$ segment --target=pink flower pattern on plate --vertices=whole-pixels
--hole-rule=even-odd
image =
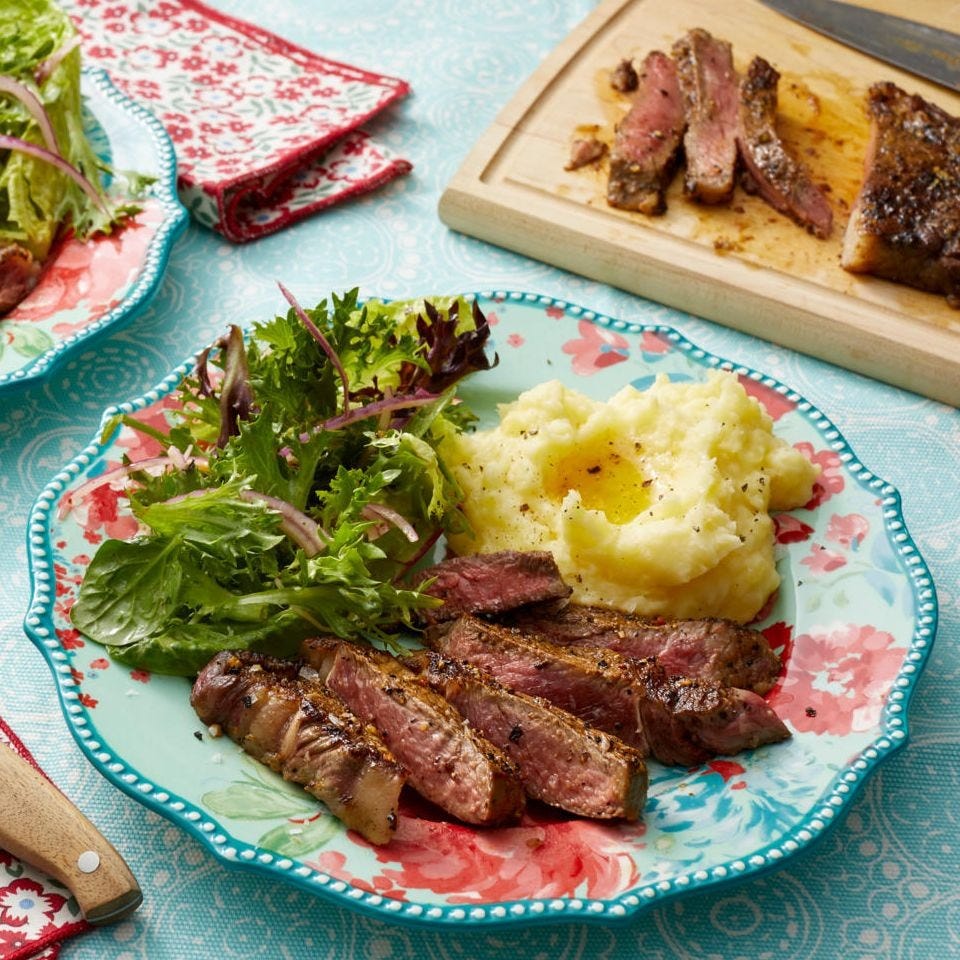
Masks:
[[[877,724],[886,697],[903,661],[903,652],[892,635],[869,624],[840,624],[833,627],[822,627],[797,636],[793,644],[787,674],[781,686],[768,699],[779,715],[800,732],[843,735],[869,730]]]
[[[445,895],[448,903],[484,903],[516,899],[566,896],[607,897],[638,881],[636,867],[624,850],[625,830],[633,838],[643,837],[643,823],[628,826],[570,818],[543,810],[525,814],[519,826],[481,830],[445,820],[432,819],[411,803],[401,813],[396,838],[385,848],[371,848],[384,867],[371,883],[361,883],[344,871],[345,858],[337,854],[320,854],[315,865],[339,878],[389,896],[391,891],[426,890]]]
[[[611,330],[599,326],[582,319],[578,324],[579,338],[567,341],[562,347],[563,352],[573,357],[572,366],[574,372],[582,376],[588,376],[600,370],[628,359],[629,353],[629,345],[625,338]]]

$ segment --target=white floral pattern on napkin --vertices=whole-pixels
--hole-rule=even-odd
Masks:
[[[363,70],[318,56],[249,23],[226,16],[194,0],[168,0],[150,5],[131,0],[68,0],[65,4],[82,36],[84,61],[103,66],[123,92],[150,108],[164,124],[177,150],[180,199],[198,221],[239,242],[267,234],[332,204],[374,188],[412,169],[410,164],[357,128],[410,90],[405,81]]]

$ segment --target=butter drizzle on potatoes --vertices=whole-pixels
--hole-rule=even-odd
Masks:
[[[577,602],[603,605],[646,615],[682,618],[715,616],[746,622],[754,618],[780,583],[774,561],[773,523],[769,512],[799,507],[810,499],[818,468],[773,433],[771,419],[732,374],[714,370],[703,383],[672,383],[662,376],[645,392],[627,386],[603,404],[551,380],[500,407],[500,425],[494,429],[446,437],[440,451],[464,492],[464,510],[474,531],[449,538],[455,553],[483,553],[506,549],[550,549]]]

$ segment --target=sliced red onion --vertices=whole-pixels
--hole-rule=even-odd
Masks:
[[[101,212],[109,217],[109,211],[103,199],[94,186],[81,172],[60,156],[44,148],[26,141],[20,138],[0,134],[0,149],[16,150],[45,161],[55,166],[78,184]]]
[[[8,94],[15,98],[26,108],[38,125],[48,149],[58,156],[62,156],[57,140],[56,135],[49,117],[42,103],[29,87],[9,76],[0,76],[0,91]]]
[[[80,35],[74,35],[49,57],[38,65],[35,71],[34,76],[35,81],[38,85],[42,85],[55,70],[66,56],[74,49],[80,46],[81,40]]]
[[[254,490],[247,489],[240,492],[241,498],[250,502],[262,502],[281,515],[281,529],[287,536],[301,547],[309,558],[315,556],[325,549],[324,539],[329,539],[325,531],[313,520],[286,501]]]
[[[321,347],[338,372],[343,384],[343,413],[347,413],[349,409],[349,385],[346,372],[338,355],[323,333],[313,322],[291,292],[283,284],[278,281],[278,285],[282,293],[292,307],[301,321]]]
[[[426,406],[437,399],[437,395],[430,394],[413,397],[407,396],[393,396],[372,402],[361,407],[357,407],[327,420],[320,424],[320,429],[327,430],[335,430],[367,418],[373,417],[385,412],[416,407]]]
[[[412,544],[419,540],[419,535],[413,526],[397,511],[382,504],[367,503],[361,510],[361,515],[366,519],[379,519],[384,520],[398,528]]]
[[[195,465],[202,470],[208,468],[210,462],[204,457],[183,458],[183,466],[179,466],[171,456],[163,456],[143,460],[119,466],[85,482],[81,486],[70,492],[61,500],[58,510],[58,518],[63,519],[92,491],[107,484],[113,484],[135,472],[159,473],[171,467],[183,469],[187,466]]]

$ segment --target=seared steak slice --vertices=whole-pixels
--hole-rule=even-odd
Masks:
[[[644,696],[641,712],[652,755],[665,764],[692,765],[719,755],[728,755],[790,738],[789,730],[760,696],[755,693],[692,678],[670,677],[656,659],[636,661]]]
[[[448,702],[424,685],[394,658],[384,652],[323,638],[305,640],[302,650],[305,659],[315,668],[328,688],[344,700],[363,720],[373,724],[406,771],[411,785],[422,795],[462,821],[477,824],[493,824],[513,819],[523,811],[525,798],[515,765],[496,747],[474,731]]]
[[[640,716],[640,692],[635,667],[627,659],[607,650],[578,650],[562,647],[517,629],[493,624],[465,615],[454,622],[446,632],[431,631],[428,638],[434,649],[446,657],[470,662],[513,691],[544,698],[590,725],[617,736],[646,755],[649,751]]]
[[[575,139],[572,144],[570,157],[565,167],[566,170],[574,170],[599,160],[605,153],[608,147],[603,142],[594,137]]]
[[[607,199],[611,206],[653,215],[662,214],[666,209],[664,193],[677,167],[684,128],[683,106],[674,60],[659,51],[653,51],[644,59],[630,109],[618,126],[611,154]]]
[[[404,783],[403,772],[381,740],[332,695],[299,681],[297,662],[279,661],[253,652],[220,652],[200,671],[191,694],[191,703],[204,724],[217,724],[248,753],[323,801],[334,815],[373,844],[388,843],[396,831],[398,798]]]
[[[424,570],[417,577],[418,584],[428,579],[434,580],[425,591],[445,601],[442,606],[421,612],[428,623],[454,619],[464,613],[480,613],[497,614],[526,604],[565,599],[573,590],[563,581],[552,554],[547,551],[502,551],[488,554],[469,555],[451,558]]]
[[[703,29],[695,28],[674,44],[672,51],[676,63],[686,122],[686,132],[684,136],[685,169],[684,188],[687,195],[704,203],[714,204],[728,201],[734,192],[737,154],[736,139],[739,121],[739,81],[733,65],[731,46],[728,42],[716,39]]]
[[[469,723],[500,748],[516,763],[528,795],[566,811],[588,817],[638,819],[644,806],[647,787],[646,768],[641,754],[615,737],[589,727],[580,720],[543,699],[509,691],[504,686],[466,662],[452,660],[432,652],[421,652],[403,661],[464,716]]]
[[[873,85],[868,101],[871,118],[871,137],[865,162],[864,181],[854,206],[846,233],[841,263],[848,271],[871,274],[947,296],[952,306],[960,307],[960,120],[916,95],[909,95],[892,83],[886,82]]]
[[[36,284],[40,271],[40,263],[23,247],[16,243],[0,244],[0,316],[8,312],[29,294]]]
[[[634,661],[605,648],[578,649],[561,646],[515,628],[492,625],[472,617],[461,617],[441,636],[437,630],[429,636],[434,648],[447,657],[467,660],[515,691],[541,696],[596,727],[612,733],[664,763],[693,765],[719,753],[730,754],[788,737],[789,732],[773,711],[754,693],[687,678],[671,678],[656,660]]]
[[[752,187],[769,204],[820,238],[826,238],[831,232],[833,214],[824,194],[813,182],[803,165],[790,156],[775,130],[779,74],[763,57],[755,57],[740,85],[740,124],[737,137],[739,149]]]
[[[576,647],[607,647],[625,656],[641,659],[656,657],[668,674],[706,679],[727,686],[751,690],[761,694],[771,689],[780,671],[780,662],[762,634],[755,630],[729,620],[711,619],[656,621],[600,607],[571,604],[559,611],[519,610],[506,616],[510,623],[541,634],[553,642]]]

